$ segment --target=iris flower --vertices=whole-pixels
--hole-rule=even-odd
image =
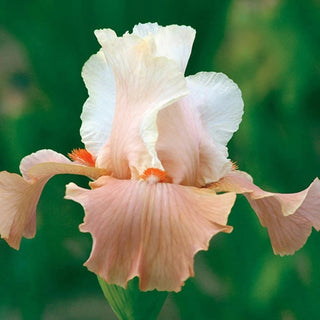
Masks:
[[[91,254],[85,264],[87,268],[109,283],[126,287],[127,282],[134,277],[139,277],[140,290],[180,291],[185,281],[194,274],[194,256],[200,250],[207,250],[211,238],[219,232],[231,232],[233,228],[226,223],[237,193],[245,195],[263,226],[267,227],[274,253],[284,255],[293,253],[304,245],[313,228],[320,230],[320,181],[316,178],[307,189],[299,193],[285,194],[267,192],[254,185],[250,176],[238,170],[228,156],[227,143],[238,128],[243,114],[243,101],[238,86],[223,73],[201,72],[188,77],[184,76],[196,31],[190,27],[173,25],[162,27],[155,23],[136,25],[132,32],[119,37],[110,29],[96,30],[95,34],[102,48],[85,63],[82,73],[89,96],[83,107],[80,133],[86,149],[76,149],[67,157],[52,150],[41,150],[22,159],[20,169],[22,176],[4,171],[0,173],[0,234],[12,248],[18,249],[22,238],[33,238],[36,231],[36,207],[43,188],[48,180],[56,174],[79,174],[91,178],[90,189],[81,188],[73,183],[67,184],[65,197],[81,204],[85,212],[84,221],[80,226],[80,230],[91,234],[93,242]]]

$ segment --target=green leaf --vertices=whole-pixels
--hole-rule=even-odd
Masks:
[[[156,291],[158,290],[143,292],[139,290],[139,279],[135,278],[129,281],[126,289],[116,285],[106,283],[104,280],[99,277],[98,278],[99,283],[103,291],[105,297],[108,301],[112,309],[120,320],[151,320],[156,319],[169,293],[165,291]]]

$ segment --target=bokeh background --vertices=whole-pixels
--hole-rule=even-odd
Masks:
[[[158,22],[163,25],[175,23],[193,26],[198,31],[187,74],[211,70],[224,72],[240,86],[245,103],[245,112],[241,126],[229,145],[230,156],[242,170],[249,171],[258,185],[271,191],[294,192],[302,190],[320,173],[320,62],[320,1],[263,0],[259,1],[241,0],[166,0],[162,1],[98,0],[85,1],[81,0],[0,0],[0,170],[17,172],[21,157],[43,148],[50,148],[65,154],[73,148],[81,147],[79,131],[82,106],[87,96],[80,74],[84,62],[99,49],[92,30],[109,26],[120,35],[139,22]],[[196,278],[188,280],[181,294],[171,294],[159,318],[172,320],[251,319],[319,319],[320,277],[320,235],[314,231],[303,249],[289,257],[274,257],[265,228],[260,226],[257,218],[244,198],[239,197],[230,217],[230,224],[234,226],[233,234],[219,234],[211,244],[209,252],[200,252],[195,259]],[[12,250],[2,239],[0,243],[0,320],[79,320],[116,319],[105,302],[95,277],[81,265],[89,255],[91,243],[90,235],[80,233],[78,227],[83,217],[83,209],[77,204],[63,199],[65,183],[73,181],[86,187],[88,180],[73,176],[56,176],[46,186],[39,205],[37,236],[31,240],[22,240],[21,251]]]

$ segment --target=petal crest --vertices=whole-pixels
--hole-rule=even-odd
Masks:
[[[160,291],[179,291],[187,278],[193,275],[193,263],[194,255],[200,250],[207,250],[211,237],[220,231],[229,232],[233,229],[226,225],[228,216],[235,199],[235,194],[230,193],[222,195],[217,195],[210,190],[164,183],[149,184],[144,181],[120,180],[109,177],[102,177],[92,184],[92,190],[81,189],[73,183],[67,186],[66,198],[79,202],[85,209],[84,223],[80,227],[81,231],[91,233],[93,240],[93,248],[90,256],[85,265],[109,283],[113,283],[125,287],[128,281],[136,276],[140,277],[140,289],[144,291],[156,289]]]
[[[308,188],[298,193],[284,194],[267,192],[254,185],[250,176],[245,173],[236,171],[229,174],[213,185],[213,188],[218,191],[230,191],[244,194],[255,211],[262,225],[267,227],[274,253],[282,255],[292,254],[303,246],[311,233],[313,226],[318,232],[320,228],[320,182],[318,178],[313,181]]]

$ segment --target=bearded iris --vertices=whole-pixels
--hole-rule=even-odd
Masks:
[[[36,231],[36,207],[44,185],[55,174],[79,174],[91,177],[90,189],[81,188],[72,183],[67,185],[66,198],[81,203],[85,212],[84,221],[79,230],[91,233],[93,241],[92,251],[85,265],[106,282],[126,287],[128,280],[139,277],[139,290],[180,291],[186,279],[193,275],[193,262],[195,254],[200,250],[206,250],[212,237],[219,232],[232,232],[232,227],[227,225],[228,216],[235,201],[236,193],[244,194],[257,214],[262,225],[268,228],[272,246],[276,254],[292,254],[304,245],[313,228],[320,229],[320,183],[318,178],[304,191],[294,194],[282,194],[266,192],[254,185],[249,175],[236,169],[228,156],[227,143],[239,126],[243,112],[243,101],[238,86],[224,74],[211,72],[201,72],[192,76],[184,76],[196,32],[190,27],[173,25],[165,27],[149,23],[136,25],[132,32],[119,37],[110,29],[97,30],[95,34],[102,48],[85,63],[82,74],[90,96],[83,106],[81,134],[85,149],[75,150],[70,154],[70,159],[52,150],[41,150],[26,157],[21,162],[20,169],[22,176],[5,172],[0,172],[0,234],[10,245],[18,250],[22,237],[32,238]]]

